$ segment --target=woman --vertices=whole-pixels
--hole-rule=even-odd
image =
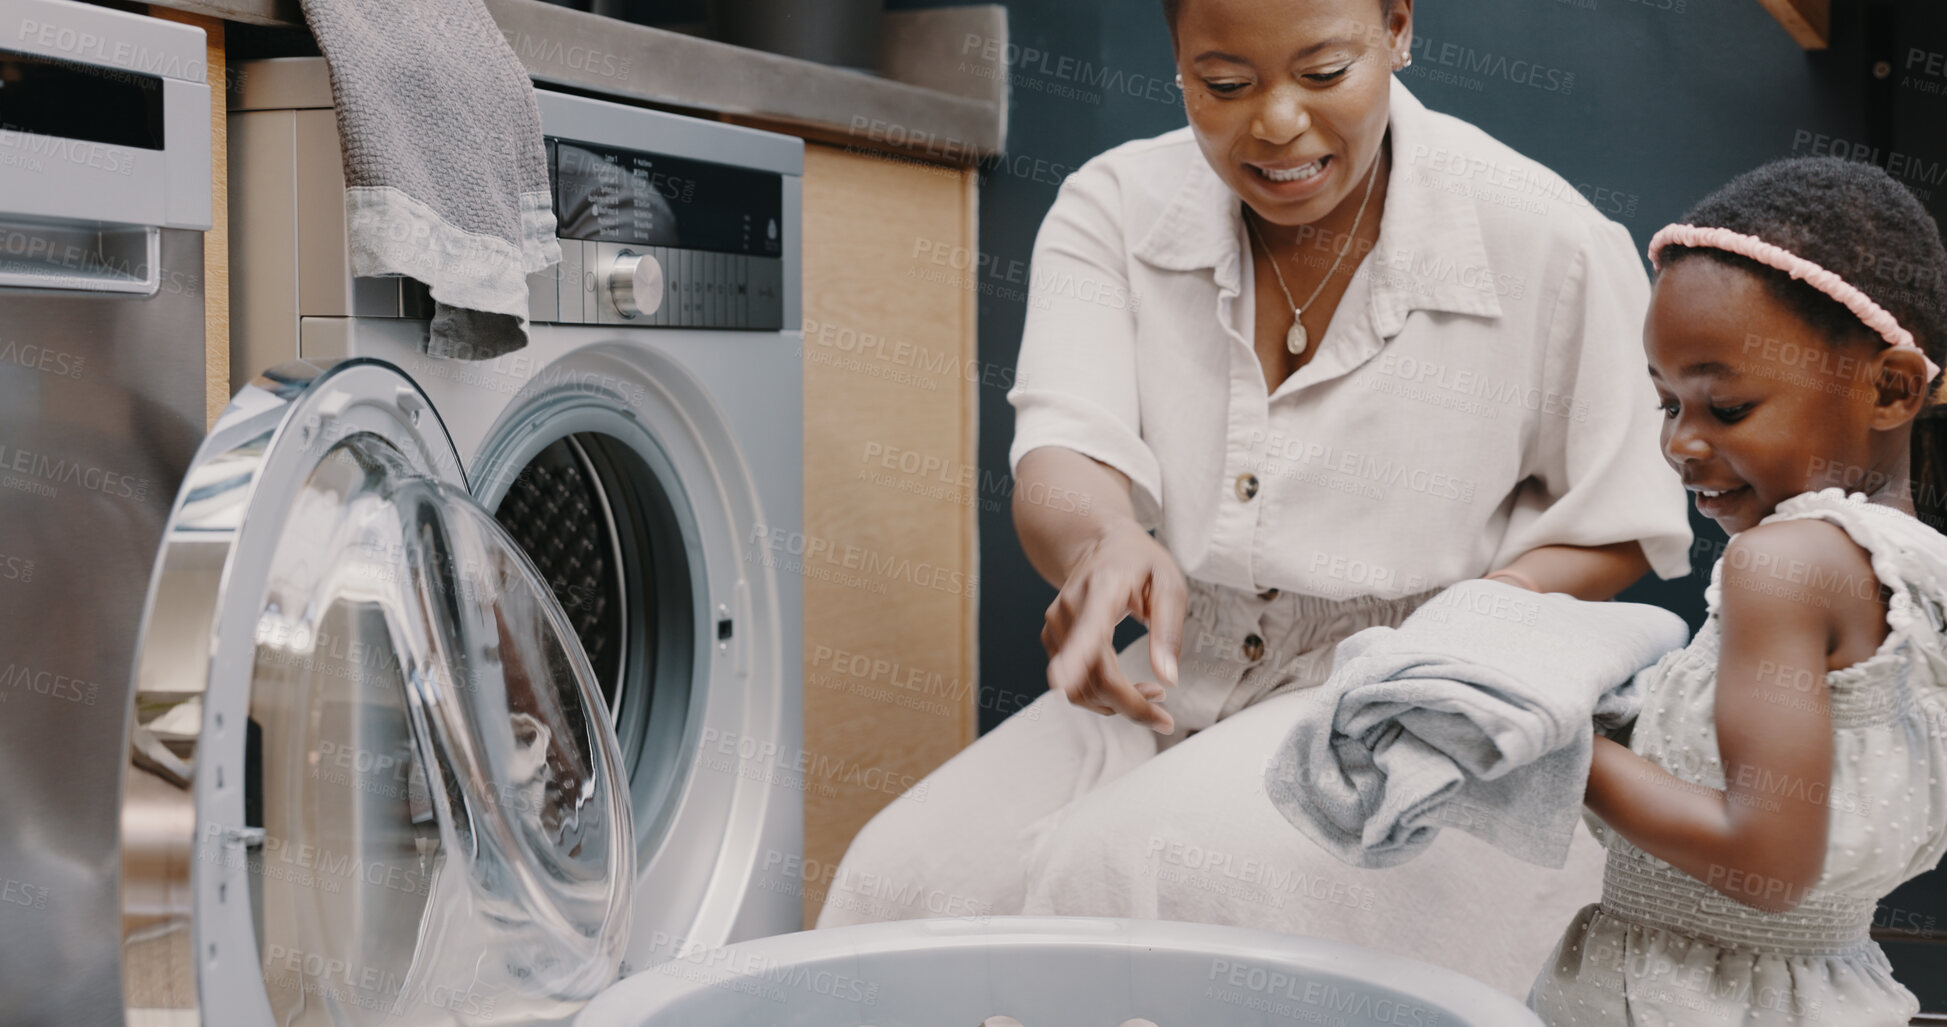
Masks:
[[[1034,284],[1015,389],[1015,522],[1029,559],[1060,591],[1043,630],[1051,691],[933,773],[924,792],[892,804],[862,830],[837,874],[818,926],[929,914],[929,908],[1146,917],[1228,923],[1348,940],[1448,965],[1521,995],[1550,949],[1556,924],[1597,894],[1602,851],[1584,831],[1560,872],[1524,865],[1456,830],[1405,867],[1373,872],[1345,867],[1285,824],[1263,793],[1263,765],[1330,666],[1333,645],[1362,627],[1396,623],[1434,591],[1482,573],[1536,589],[1607,599],[1652,568],[1665,578],[1686,574],[1689,533],[1681,484],[1658,456],[1655,399],[1639,370],[1647,281],[1627,231],[1603,218],[1561,179],[1461,121],[1429,112],[1390,74],[1410,62],[1412,0],[1166,0],[1190,126],[1099,155],[1066,181],[1036,240]],[[1114,653],[1112,628],[1130,614],[1150,627],[1148,639]],[[1030,497],[1078,493],[1091,502],[1036,506]]]

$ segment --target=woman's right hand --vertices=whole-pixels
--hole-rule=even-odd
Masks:
[[[1175,686],[1187,600],[1186,581],[1170,553],[1132,519],[1116,519],[1104,525],[1100,533],[1080,551],[1046,616],[1041,640],[1050,657],[1047,673],[1050,688],[1062,692],[1072,703],[1105,715],[1120,713],[1165,735],[1174,731],[1174,720],[1161,704],[1165,685]],[[1120,669],[1113,641],[1114,627],[1131,614],[1148,627],[1150,662],[1161,682],[1130,682]]]

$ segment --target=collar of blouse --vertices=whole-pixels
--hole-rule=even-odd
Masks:
[[[1502,309],[1493,291],[1479,288],[1480,281],[1496,281],[1483,242],[1477,201],[1470,196],[1471,177],[1434,169],[1432,161],[1447,169],[1468,158],[1457,150],[1466,140],[1451,138],[1396,76],[1391,83],[1389,127],[1393,157],[1379,239],[1358,272],[1368,276],[1370,316],[1380,338],[1396,336],[1412,309],[1499,318]],[[1193,148],[1193,158],[1178,191],[1150,231],[1134,246],[1134,255],[1155,267],[1172,270],[1213,269],[1224,302],[1239,294],[1245,229],[1239,200]]]

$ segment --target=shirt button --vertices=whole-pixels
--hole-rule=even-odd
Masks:
[[[1264,640],[1258,635],[1254,633],[1243,639],[1243,652],[1247,660],[1251,662],[1256,662],[1264,656]]]
[[[1240,500],[1248,502],[1255,497],[1259,489],[1259,480],[1255,474],[1247,472],[1238,476],[1235,482],[1235,491]]]
[[[1266,601],[1276,600],[1281,593],[1279,589],[1274,587],[1263,591],[1258,594],[1259,598]]]

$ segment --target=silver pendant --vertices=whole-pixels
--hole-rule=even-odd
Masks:
[[[1308,334],[1300,322],[1294,319],[1294,323],[1287,334],[1286,344],[1289,352],[1293,355],[1303,355],[1308,343]]]

